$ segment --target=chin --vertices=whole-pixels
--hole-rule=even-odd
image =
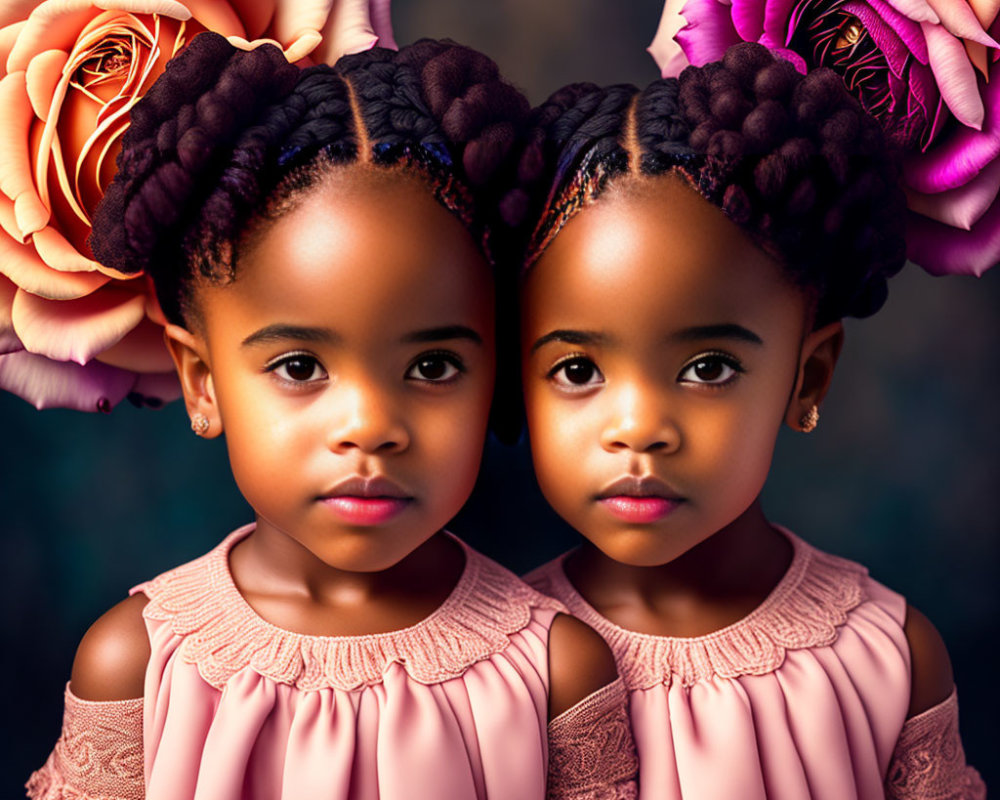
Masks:
[[[656,567],[669,563],[690,550],[697,542],[689,544],[679,542],[668,534],[647,528],[625,530],[593,538],[586,537],[609,558],[620,563],[640,567]]]

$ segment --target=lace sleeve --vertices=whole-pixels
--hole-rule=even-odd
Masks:
[[[62,731],[57,743],[45,764],[31,776],[26,785],[28,796],[34,800],[143,800],[145,795],[142,732],[143,702],[141,698],[131,700],[98,702],[81,700],[71,693],[67,684]]]
[[[627,710],[627,693],[620,678],[586,698],[550,722],[548,729],[549,745],[548,800],[634,800],[637,796],[638,763]]]
[[[886,781],[886,795],[889,800],[984,800],[986,796],[985,786],[977,771],[966,763],[959,732],[957,695],[954,690],[945,701],[906,721],[892,757]]]

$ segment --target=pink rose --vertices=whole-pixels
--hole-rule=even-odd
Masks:
[[[745,40],[759,42],[791,60],[801,70],[824,65],[837,71],[868,112],[880,120],[888,136],[904,150],[904,182],[909,200],[908,256],[933,274],[962,273],[978,275],[1000,260],[1000,166],[996,166],[1000,148],[1000,54],[998,18],[1000,0],[667,0],[657,35],[649,49],[665,75],[677,75],[688,63],[701,64],[721,58],[729,45]]]
[[[388,0],[186,0],[0,0],[0,371],[0,387],[16,393],[39,408],[60,407],[106,411],[126,397],[140,404],[158,405],[179,395],[171,361],[162,340],[162,318],[146,277],[127,277],[94,261],[87,245],[91,214],[111,180],[129,110],[162,72],[167,61],[202,30],[225,34],[235,46],[252,47],[264,40],[278,44],[291,61],[335,61],[342,53],[362,51],[378,42],[393,47]]]

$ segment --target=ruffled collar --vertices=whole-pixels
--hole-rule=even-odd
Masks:
[[[599,632],[613,649],[621,676],[630,690],[679,681],[686,687],[714,676],[730,679],[743,675],[766,675],[782,665],[786,650],[830,645],[837,638],[838,628],[846,622],[848,613],[865,599],[864,585],[868,571],[859,564],[817,550],[786,529],[775,526],[793,545],[793,558],[785,574],[760,605],[743,618],[715,632],[695,637],[668,637],[630,631],[605,618],[578,593],[566,575],[563,564],[568,552],[526,577],[534,587],[563,601],[573,614]]]
[[[204,680],[220,690],[233,674],[249,667],[266,678],[304,690],[331,688],[346,690],[379,683],[391,662],[402,665],[411,678],[430,685],[462,675],[471,665],[507,648],[510,636],[528,625],[534,608],[564,609],[561,603],[534,590],[510,572],[454,537],[465,553],[465,567],[453,591],[435,611],[410,627],[390,632],[347,636],[323,636],[303,634],[279,628],[260,617],[239,593],[229,569],[229,553],[234,545],[253,531],[253,523],[232,533],[208,554],[132,589],[150,598],[143,612],[145,619],[165,623],[172,634],[183,639],[178,645],[180,658],[196,666]]]

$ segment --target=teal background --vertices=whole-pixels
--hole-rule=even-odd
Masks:
[[[1000,640],[998,574],[1000,467],[997,419],[1000,270],[982,278],[933,279],[911,265],[893,282],[887,307],[871,320],[847,322],[847,344],[817,431],[808,437],[783,431],[764,498],[768,515],[819,546],[865,563],[875,577],[903,594],[938,625],[951,652],[962,701],[962,727],[967,753],[987,779],[1000,778],[995,751],[998,704],[992,657]],[[92,620],[124,596],[130,586],[208,550],[228,531],[252,518],[229,473],[224,442],[196,439],[178,402],[157,413],[123,404],[108,416],[61,411],[38,412],[16,397],[0,395],[0,498],[4,515],[0,540],[0,598],[5,696],[0,795],[17,796],[28,773],[43,762],[58,733],[63,690],[76,644]],[[442,0],[396,1],[393,15],[400,44],[424,35],[453,37],[488,52],[535,103],[569,80],[648,82],[657,75],[645,49],[659,19],[660,3],[601,0],[517,0],[473,4]],[[491,441],[476,493],[451,527],[471,543],[521,572],[574,544],[576,536],[548,509],[534,485],[526,447],[506,448]]]

